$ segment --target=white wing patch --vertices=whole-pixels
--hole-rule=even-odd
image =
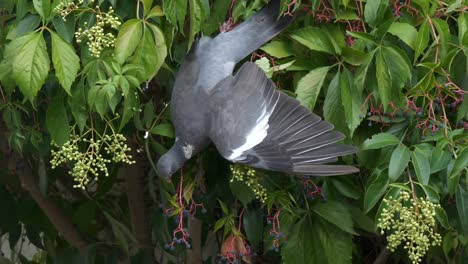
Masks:
[[[267,135],[267,131],[269,127],[268,121],[270,116],[273,111],[267,113],[265,106],[262,113],[258,119],[257,118],[256,124],[248,134],[245,143],[232,151],[232,153],[227,159],[234,161],[238,160],[243,158],[243,152],[252,148],[260,143],[265,139]]]

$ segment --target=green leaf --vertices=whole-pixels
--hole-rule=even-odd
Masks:
[[[144,11],[143,15],[146,16],[150,10],[153,3],[153,0],[141,0],[142,4],[143,2]]]
[[[176,3],[176,8],[178,24],[179,24],[179,29],[183,29],[185,25],[185,19],[187,12],[187,0],[175,0]],[[170,0],[173,1],[175,1],[174,0]],[[202,10],[203,12],[203,9]]]
[[[450,173],[449,179],[450,178],[454,178],[459,175],[462,171],[466,171],[468,166],[468,147],[465,147],[461,152],[456,159],[453,167]]]
[[[128,93],[124,98],[121,122],[120,121],[119,131],[123,129],[123,128],[132,118],[134,114],[138,111],[139,107],[139,97],[134,93]]]
[[[367,139],[363,144],[361,147],[361,150],[375,149],[379,149],[388,146],[395,145],[400,143],[399,139],[393,135],[388,133],[378,133],[380,134],[373,135],[371,139]]]
[[[387,110],[391,100],[392,88],[392,82],[388,67],[385,62],[383,54],[382,54],[381,49],[376,55],[376,68],[377,88],[379,97],[383,105],[385,110]]]
[[[346,31],[347,34],[355,38],[360,39],[366,42],[377,44],[377,42],[374,36],[368,33],[362,32],[358,32]]]
[[[392,98],[399,98],[401,89],[409,78],[411,77],[412,68],[409,60],[404,51],[397,47],[390,46],[382,48],[382,52],[385,62],[385,63],[388,68],[392,84]]]
[[[375,223],[370,217],[365,214],[357,207],[353,206],[349,206],[352,216],[353,220],[356,225],[356,227],[371,233],[375,233],[376,231],[376,227]]]
[[[132,55],[135,50],[141,41],[142,33],[142,21],[138,19],[132,19],[125,22],[121,27],[118,35],[115,41],[115,46],[114,53],[116,61],[123,64],[126,59],[131,55]]]
[[[19,50],[13,62],[13,77],[18,85],[20,90],[24,95],[27,98],[32,101],[45,82],[50,68],[50,64],[45,41],[41,32],[28,34],[24,44]]]
[[[455,194],[456,200],[456,205],[458,213],[459,219],[465,234],[468,234],[468,220],[467,222],[468,216],[468,192],[460,185],[459,185]]]
[[[380,171],[376,178],[375,179],[368,187],[365,194],[364,199],[364,206],[363,208],[365,213],[367,213],[376,205],[379,200],[385,193],[387,189],[388,183],[389,185],[388,175],[387,175],[381,171]]]
[[[461,46],[466,45],[468,44],[468,33],[467,35],[468,29],[468,15],[466,12],[462,12],[459,17],[457,23],[458,21],[458,37],[459,43]]]
[[[77,75],[78,71],[80,67],[80,62],[79,58],[76,54],[72,46],[66,42],[59,36],[55,33],[51,31],[52,41],[52,60],[55,70],[56,75],[61,85],[68,94],[71,94],[70,90],[71,86],[75,79]]]
[[[151,133],[154,134],[163,136],[171,138],[174,138],[174,129],[172,125],[168,123],[166,123],[157,125],[152,129],[151,128]]]
[[[195,35],[201,30],[203,19],[204,21],[204,10],[200,2],[200,0],[189,0],[190,18],[190,32],[189,36],[188,49],[190,49],[194,40]]]
[[[133,64],[142,66],[144,70],[130,70],[129,74],[134,76],[138,78],[139,83],[146,81],[153,77],[155,72],[156,68],[160,62],[159,61],[158,55],[155,49],[156,46],[153,38],[152,33],[149,28],[145,28],[143,35],[136,50],[134,55],[132,56],[131,63]]]
[[[415,27],[410,24],[402,22],[394,22],[390,27],[388,31],[390,33],[398,37],[410,47],[413,49],[415,48],[415,44],[418,34],[417,29],[416,31]]]
[[[229,186],[231,191],[237,199],[239,199],[244,206],[247,206],[251,201],[255,199],[255,194],[252,190],[252,189],[247,186],[244,181],[234,181],[229,184]]]
[[[433,18],[432,21],[437,31],[439,39],[440,44],[439,47],[439,54],[442,59],[446,56],[448,49],[449,40],[451,35],[450,34],[450,30],[448,25],[446,21],[438,18]]]
[[[177,9],[176,7],[177,1],[173,0],[163,0],[163,10],[165,15],[168,20],[173,26],[177,26],[177,15],[176,11]]]
[[[449,222],[448,217],[445,211],[442,207],[435,207],[436,217],[439,222],[445,229],[449,229],[450,227],[450,226]]]
[[[307,107],[308,109],[313,110],[318,96],[325,80],[330,67],[326,66],[327,67],[320,67],[310,71],[309,73],[304,76],[298,81],[296,89],[297,98],[301,104]]]
[[[325,99],[323,108],[324,116],[325,120],[330,122],[335,125],[335,128],[339,131],[348,134],[348,129],[344,121],[345,117],[344,108],[342,103],[340,85],[340,76],[342,75],[338,71],[330,83],[328,89]]]
[[[86,99],[84,86],[84,82],[82,81],[71,90],[71,96],[68,97],[68,103],[69,103],[72,114],[81,132],[83,132],[89,115],[86,106]]]
[[[429,181],[430,173],[430,166],[429,161],[423,150],[422,151],[419,147],[415,147],[415,148],[411,153],[411,160],[417,176],[419,182],[425,185],[428,185]]]
[[[68,16],[65,22],[61,17],[56,17],[52,20],[54,27],[56,31],[67,43],[72,44],[73,36],[74,38],[75,28],[75,16]]]
[[[429,25],[427,21],[424,21],[420,28],[417,36],[415,42],[414,48],[415,52],[414,61],[418,60],[417,59],[422,53],[426,48],[429,42],[430,33],[430,29]]]
[[[314,212],[329,222],[344,231],[351,234],[356,234],[353,228],[353,223],[351,215],[347,207],[340,203],[333,201],[328,201],[325,203],[318,203],[313,206],[312,209]]]
[[[357,90],[354,84],[354,79],[350,71],[345,68],[341,74],[340,83],[341,97],[345,115],[347,126],[348,124],[349,133],[350,137],[353,137],[354,132],[361,122],[363,114],[361,109],[362,101],[361,94]]]
[[[344,61],[350,64],[355,66],[364,64],[369,62],[369,60],[371,57],[369,53],[367,53],[348,47],[344,47],[342,50],[342,54],[341,54]]]
[[[446,151],[445,151],[443,147],[438,146],[433,149],[430,165],[431,163],[431,171],[430,169],[431,174],[437,172],[442,171],[440,170],[446,169],[451,159],[451,158],[450,154]]]
[[[51,101],[48,107],[46,114],[46,126],[52,139],[60,146],[64,144],[69,138],[69,123],[66,110],[62,96],[55,96]]]
[[[51,8],[51,5],[50,0],[33,0],[33,4],[36,11],[43,19],[44,22],[49,16]]]
[[[374,0],[370,1],[367,1],[364,9],[364,13],[365,21],[370,25],[373,27],[377,27],[379,23],[383,20],[385,14],[388,7],[389,1],[387,0]]]
[[[397,181],[407,166],[410,159],[411,152],[406,146],[402,145],[398,145],[394,150],[390,159],[389,168],[389,179],[392,181]]]
[[[247,208],[243,217],[244,230],[249,241],[256,248],[258,247],[262,238],[263,226],[263,221],[261,213],[261,210],[258,210],[258,208],[247,207]]]
[[[285,41],[273,41],[261,47],[261,50],[274,57],[279,58],[283,58],[288,57],[294,55],[294,52],[289,44]]]
[[[340,53],[335,51],[335,46],[333,38],[323,30],[319,28],[311,27],[305,27],[294,32],[291,36],[293,39],[312,50],[319,51],[331,54],[335,54]]]
[[[155,41],[155,48],[154,52],[157,58],[150,76],[150,78],[154,77],[159,71],[161,67],[164,63],[165,59],[167,56],[167,47],[165,38],[164,34],[161,30],[160,28],[155,25],[151,24],[149,24],[150,29],[152,30]]]
[[[154,17],[164,16],[164,13],[161,7],[162,6],[157,5],[155,6],[151,9],[147,15],[147,17],[148,19]]]

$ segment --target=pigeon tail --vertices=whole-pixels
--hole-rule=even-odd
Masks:
[[[280,0],[272,0],[255,14],[250,17],[245,21],[230,31],[218,34],[213,40],[215,45],[219,47],[228,47],[230,48],[223,53],[227,56],[227,60],[232,60],[238,62],[259,48],[282,31],[285,28],[294,20],[295,16],[279,14],[280,10]]]

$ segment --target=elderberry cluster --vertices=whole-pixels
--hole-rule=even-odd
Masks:
[[[54,142],[50,143],[59,150],[51,150],[52,157],[51,164],[53,169],[64,163],[73,163],[72,168],[69,173],[74,179],[76,181],[75,188],[80,188],[84,189],[91,179],[97,180],[100,173],[109,176],[107,166],[111,161],[116,162],[121,162],[129,164],[133,164],[136,162],[132,160],[132,156],[126,153],[131,150],[125,143],[125,137],[120,134],[114,134],[110,136],[106,135],[96,140],[92,137],[91,139],[74,135],[60,147]],[[104,157],[101,153],[103,149],[111,158],[111,159]],[[80,150],[85,148],[85,151]]]
[[[380,216],[378,226],[381,230],[382,235],[387,233],[388,249],[393,252],[399,245],[404,244],[404,249],[408,252],[411,263],[420,263],[423,257],[426,253],[431,245],[433,246],[440,245],[442,236],[434,231],[436,224],[434,217],[436,208],[440,207],[440,205],[431,203],[428,199],[412,199],[407,191],[401,191],[399,198],[394,198],[384,199],[383,201],[387,208],[383,210]]]
[[[79,28],[75,35],[77,43],[81,43],[83,39],[87,39],[88,46],[91,53],[94,57],[99,57],[103,49],[109,47],[113,47],[116,36],[112,32],[105,29],[109,28],[114,29],[118,29],[121,24],[118,18],[114,13],[114,10],[110,6],[108,12],[106,13],[100,11],[99,6],[96,6],[96,13],[97,11],[96,19],[96,23],[92,26],[85,29]],[[87,27],[88,26],[87,22],[84,22],[84,26]]]
[[[266,203],[267,199],[267,193],[265,189],[260,182],[262,177],[256,173],[255,169],[242,165],[234,164],[229,167],[233,175],[230,182],[238,181],[243,182],[254,192],[256,198],[260,200],[262,203]]]
[[[77,9],[78,9],[79,5],[83,4],[83,0],[78,0],[76,4],[74,1],[63,1],[58,4],[54,9],[54,12],[58,13],[62,18],[64,22],[65,20],[66,22],[66,16]]]

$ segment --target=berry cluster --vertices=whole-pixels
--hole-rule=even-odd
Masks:
[[[96,140],[92,131],[93,136],[89,139],[84,137],[89,131],[81,136],[74,135],[60,147],[54,142],[50,143],[59,150],[51,150],[52,157],[51,164],[53,169],[64,163],[73,163],[73,167],[69,173],[74,178],[77,183],[73,187],[84,189],[91,179],[97,180],[100,173],[109,176],[107,166],[111,161],[116,162],[121,162],[129,164],[135,164],[131,155],[127,154],[131,149],[125,144],[126,138],[120,134],[105,135]],[[112,159],[105,158],[102,153],[103,149]],[[80,149],[87,149],[84,152]]]
[[[314,199],[318,196],[325,202],[326,200],[326,198],[322,190],[322,188],[318,187],[309,177],[305,176],[304,179],[303,184],[303,188],[306,195],[306,196],[311,198]]]
[[[414,263],[419,263],[428,250],[430,246],[440,245],[441,241],[441,236],[434,231],[436,224],[434,217],[436,208],[440,207],[440,205],[431,203],[428,199],[411,198],[410,193],[402,190],[398,198],[383,199],[383,203],[387,206],[383,209],[378,222],[378,226],[381,230],[381,235],[387,233],[388,248],[393,252],[400,244],[404,243],[404,249],[408,252],[410,260]]]
[[[76,4],[72,1],[63,1],[58,4],[54,9],[54,12],[58,13],[62,18],[64,22],[65,20],[66,22],[66,16],[77,9],[78,9],[79,5],[83,4],[83,0],[78,0]]]
[[[75,34],[77,43],[81,43],[83,38],[86,38],[91,54],[95,57],[99,57],[103,49],[109,47],[113,47],[114,45],[115,37],[114,33],[108,31],[106,34],[106,28],[118,29],[121,24],[118,18],[114,13],[114,10],[110,6],[108,13],[101,12],[98,5],[96,7],[96,23],[92,26],[83,30],[82,28],[78,28],[78,30]],[[87,22],[84,22],[84,26],[87,27]]]
[[[252,253],[250,248],[242,236],[238,235],[230,235],[224,242],[222,246],[220,257],[219,264],[224,263],[234,264],[238,264],[243,262],[247,263],[251,263],[250,260],[256,254],[252,254]]]
[[[229,166],[232,174],[231,182],[237,181],[244,182],[254,193],[256,198],[260,200],[264,205],[267,200],[267,193],[265,188],[260,183],[262,176],[257,173],[255,169],[247,166],[236,164]]]
[[[269,225],[271,224],[272,226],[269,233],[273,238],[272,244],[270,249],[276,252],[279,252],[281,243],[286,243],[287,241],[285,236],[283,232],[281,232],[281,229],[279,217],[281,212],[281,210],[277,210],[272,216],[267,216],[267,224]]]
[[[164,246],[166,250],[175,250],[176,244],[184,244],[187,249],[192,248],[189,242],[190,234],[186,228],[184,228],[184,217],[193,219],[199,207],[202,213],[208,212],[202,203],[196,203],[193,197],[193,193],[195,186],[194,182],[191,183],[184,188],[184,178],[181,172],[181,177],[178,185],[176,194],[170,202],[171,205],[174,205],[170,208],[164,209],[164,216],[175,216],[174,222],[178,225],[173,231],[173,237],[172,241]],[[162,203],[159,207],[163,207]]]

